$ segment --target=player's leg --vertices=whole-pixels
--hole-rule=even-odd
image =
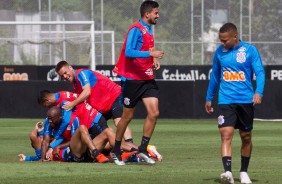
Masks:
[[[70,144],[70,146],[72,154],[79,158],[83,156],[83,155],[86,151],[88,149],[90,150],[93,157],[95,158],[98,154],[98,152],[94,144],[93,143],[88,131],[88,130],[85,125],[81,125],[75,132],[71,139]]]
[[[237,105],[218,105],[218,115],[219,113],[218,120],[218,126],[221,138],[221,151],[222,161],[224,169],[224,174],[223,172],[220,176],[221,181],[227,183],[234,183],[234,180],[232,172],[232,141],[234,133],[234,130],[237,123],[236,106]]]
[[[43,122],[39,121],[40,122],[37,122],[34,128],[30,133],[29,137],[30,137],[31,144],[34,149],[41,149],[41,144],[43,140],[42,132],[43,130]]]
[[[240,179],[241,183],[247,183],[245,184],[252,183],[252,182],[249,177],[247,171],[248,173],[248,169],[252,151],[252,133],[253,125],[254,109],[253,104],[241,104],[243,105],[239,105],[240,127],[239,126],[240,131],[239,132],[241,139],[242,144],[241,147],[241,160]]]
[[[220,176],[222,182],[227,183],[234,183],[234,181],[232,173],[232,145],[231,147],[232,140],[234,133],[234,127],[229,126],[227,127],[223,127],[219,129],[219,130],[221,137],[221,153],[224,170],[224,174],[223,172]]]
[[[126,142],[133,142],[133,138],[131,129],[127,126],[126,131],[125,129],[124,136],[123,137]],[[115,126],[117,126],[121,118],[115,118],[114,120]]]
[[[31,145],[34,149],[36,156],[27,156],[23,154],[19,154],[18,157],[20,160],[21,161],[36,161],[40,159],[41,157],[41,146],[43,139],[43,134],[42,136],[43,130],[43,122],[40,121],[36,123],[35,127],[30,133],[29,138],[30,136]]]
[[[252,136],[251,131],[249,132],[245,132],[240,130],[240,135],[242,143],[241,150],[241,164],[240,175],[240,179],[241,183],[243,183],[247,184],[252,183],[247,173],[248,168],[252,151]]]
[[[123,112],[122,95],[119,95],[115,101],[112,106],[111,112],[111,116],[114,122],[115,126],[117,126],[121,118]],[[125,141],[129,142],[133,142],[133,139],[131,129],[127,126],[124,133],[123,137]]]
[[[126,164],[122,161],[121,154],[121,146],[122,138],[127,127],[131,120],[132,120],[134,113],[135,108],[128,108],[124,107],[123,109],[123,113],[121,118],[117,126],[116,134],[115,139],[115,145],[114,145],[112,153],[112,157],[114,161],[117,165],[124,165]]]

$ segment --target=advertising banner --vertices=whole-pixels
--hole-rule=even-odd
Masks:
[[[55,66],[0,66],[0,80],[7,81],[13,80],[20,81],[38,80],[49,81],[60,81],[61,79],[55,71]],[[198,81],[209,80],[210,73],[212,70],[210,65],[197,65],[193,66],[183,65],[184,66],[176,65],[163,65],[159,70],[155,71],[155,76],[156,80],[167,81]],[[279,81],[282,80],[282,65],[269,65],[265,67],[266,80],[275,80]],[[112,70],[114,66],[112,65],[98,65],[95,70],[115,81],[119,81],[119,79],[115,73]],[[72,66],[76,69],[81,68],[90,68],[87,66]]]

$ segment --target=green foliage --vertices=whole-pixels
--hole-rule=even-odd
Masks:
[[[159,151],[164,157],[163,162],[158,162],[155,166],[150,166],[142,164],[129,164],[125,166],[117,166],[112,163],[107,164],[87,163],[63,163],[19,162],[17,158],[17,154],[22,153],[33,156],[34,152],[30,145],[29,137],[29,133],[32,129],[38,120],[32,119],[0,119],[0,156],[0,183],[11,184],[35,184],[42,182],[47,184],[98,183],[127,183],[131,180],[138,184],[148,183],[149,184],[157,184],[161,183],[172,184],[216,184],[220,183],[219,176],[223,169],[220,157],[220,139],[217,127],[216,120],[191,120],[187,119],[179,120],[159,120],[153,136],[150,143],[156,145]],[[260,184],[270,183],[277,184],[281,183],[280,178],[280,169],[282,160],[280,155],[281,149],[281,124],[270,122],[254,122],[253,140],[254,144],[252,157],[249,170],[253,183]],[[240,139],[236,131],[232,144],[233,148],[233,171],[236,183],[239,183],[240,155]],[[134,142],[139,144],[142,133],[143,120],[133,120],[130,126],[133,130]],[[113,126],[113,122],[109,122],[109,126]]]

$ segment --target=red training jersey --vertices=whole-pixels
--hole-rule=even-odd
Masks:
[[[121,88],[119,85],[112,81],[107,77],[95,71],[92,71],[93,75],[97,76],[96,77],[96,81],[95,85],[91,87],[91,94],[86,101],[90,104],[93,108],[102,113],[107,113],[111,108],[114,102],[121,93]],[[85,69],[77,69],[79,70],[75,70],[75,83],[73,83],[74,92],[80,94],[83,90],[82,86],[78,78],[79,73]]]
[[[135,27],[139,29],[142,33],[143,39],[143,43],[140,49],[140,51],[149,51],[153,49],[154,47],[154,38],[140,22],[135,22],[129,29],[127,33],[126,38],[123,44],[121,52],[117,63],[113,71],[114,72],[121,76],[135,80],[150,80],[154,79],[153,68],[153,57],[145,58],[130,58],[126,57],[125,53],[126,45],[128,34],[131,29]]]

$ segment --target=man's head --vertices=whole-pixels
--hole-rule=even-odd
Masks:
[[[73,82],[74,80],[74,70],[72,66],[70,65],[65,61],[60,61],[56,66],[55,71],[56,69],[56,71],[60,76],[62,78],[65,80],[70,81],[68,82]]]
[[[155,1],[149,0],[147,0],[143,2],[140,7],[140,12],[142,20],[147,23],[151,25],[154,24],[154,26],[157,22],[158,17],[159,19],[159,14],[158,10],[159,4]]]
[[[58,129],[61,124],[62,120],[62,114],[61,109],[56,106],[51,107],[47,112],[47,115],[48,121],[52,128],[57,129]]]
[[[37,99],[39,104],[44,107],[48,107],[48,108],[52,106],[56,105],[55,94],[50,92],[51,91],[45,90],[41,90],[43,91],[40,91]]]
[[[219,33],[219,38],[221,42],[221,43],[226,50],[228,50],[235,47],[235,46],[239,44],[240,41],[239,40],[238,36],[237,27],[232,23],[226,23],[220,28]]]

